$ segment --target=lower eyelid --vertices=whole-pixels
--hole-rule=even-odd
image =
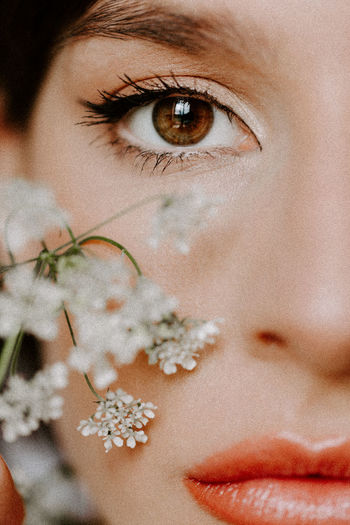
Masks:
[[[138,175],[174,175],[178,172],[182,176],[186,173],[191,173],[195,172],[201,174],[205,171],[212,170],[212,163],[214,163],[215,170],[220,168],[220,166],[226,164],[231,159],[241,157],[244,152],[237,152],[231,148],[217,148],[210,151],[204,150],[200,151],[159,152],[145,149],[140,146],[131,144],[122,137],[117,137],[109,143],[113,146],[118,156],[129,164],[128,156],[133,160],[133,168],[138,170]]]

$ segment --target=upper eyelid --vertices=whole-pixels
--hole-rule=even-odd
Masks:
[[[101,100],[100,102],[93,102],[86,100],[80,102],[86,108],[88,114],[84,116],[89,120],[82,123],[89,125],[113,121],[111,113],[115,110],[122,109],[120,105],[124,104],[123,114],[119,116],[117,110],[115,117],[116,122],[126,114],[129,110],[141,105],[139,101],[143,101],[142,105],[146,105],[154,101],[159,97],[174,94],[202,97],[208,102],[213,104],[220,110],[226,112],[229,118],[238,118],[242,123],[246,125],[242,118],[230,107],[222,103],[215,97],[206,90],[201,90],[180,84],[174,75],[170,77],[175,84],[170,84],[164,79],[158,76],[151,80],[140,82],[134,82],[126,75],[122,79],[126,86],[130,86],[135,90],[130,94],[119,91],[115,92],[109,92],[104,90],[98,92]],[[101,117],[108,115],[108,120],[97,120]],[[125,111],[125,106],[129,102],[130,108]]]

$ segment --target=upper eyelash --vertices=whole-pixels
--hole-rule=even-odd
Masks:
[[[126,85],[134,89],[130,95],[118,92],[111,93],[105,90],[99,90],[100,102],[92,102],[87,100],[79,101],[87,110],[83,120],[77,124],[88,126],[100,124],[116,124],[133,109],[144,106],[173,94],[200,97],[220,110],[225,112],[230,122],[235,119],[246,125],[244,121],[231,108],[220,102],[206,90],[198,90],[182,84],[174,74],[169,75],[172,83],[159,76],[138,83],[125,74],[120,80]],[[174,162],[183,164],[187,158],[186,153],[160,152],[149,150],[144,150],[139,146],[127,144],[117,135],[109,142],[113,146],[118,146],[123,155],[130,153],[134,155],[136,160],[141,160],[141,174],[148,162],[154,160],[150,175],[154,174],[157,168],[163,167],[159,172],[163,173]],[[202,151],[199,156],[213,156],[211,151]],[[192,157],[196,157],[196,151],[191,152]],[[262,149],[258,140],[260,150]]]
[[[101,102],[82,101],[83,106],[88,110],[83,121],[78,123],[89,126],[100,124],[118,123],[128,112],[137,107],[146,106],[154,101],[168,96],[173,94],[202,97],[208,102],[213,104],[219,109],[226,113],[230,121],[234,118],[241,120],[239,116],[229,107],[221,103],[207,91],[201,91],[182,85],[176,77],[172,76],[173,84],[169,84],[166,80],[158,76],[153,79],[141,84],[134,81],[128,76],[124,75],[121,79],[125,85],[133,88],[134,92],[130,94],[124,94],[119,92],[113,93],[104,90],[99,92]]]

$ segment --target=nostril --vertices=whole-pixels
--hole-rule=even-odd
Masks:
[[[281,337],[275,333],[267,331],[262,331],[257,333],[257,339],[267,345],[272,344],[276,344],[280,346],[284,345],[285,344],[285,340]]]

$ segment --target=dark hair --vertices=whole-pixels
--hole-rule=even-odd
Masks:
[[[24,127],[28,121],[38,91],[52,56],[57,40],[65,30],[80,18],[97,0],[0,0],[0,91],[5,95],[5,120],[15,127]]]

